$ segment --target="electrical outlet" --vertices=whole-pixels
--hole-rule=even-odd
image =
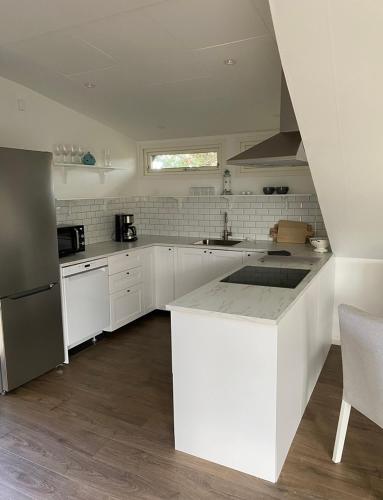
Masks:
[[[25,111],[25,100],[21,98],[20,98],[18,99],[17,100],[17,106],[19,111]]]

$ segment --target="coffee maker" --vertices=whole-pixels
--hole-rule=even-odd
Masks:
[[[123,242],[133,241],[137,240],[137,235],[135,226],[133,225],[134,221],[134,214],[115,214],[115,237],[116,241]]]

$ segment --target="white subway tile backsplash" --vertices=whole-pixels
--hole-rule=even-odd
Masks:
[[[282,218],[311,223],[319,236],[325,236],[326,232],[316,195],[298,195],[285,197],[273,195],[269,196],[256,196],[224,198],[185,198],[181,199],[148,197],[136,197],[109,199],[71,200],[57,200],[56,205],[57,224],[84,224],[87,244],[109,240],[113,237],[114,227],[114,214],[125,212],[134,214],[137,228],[139,234],[157,234],[173,236],[189,236],[220,237],[223,229],[223,213],[227,211],[234,238],[269,239],[269,229]]]

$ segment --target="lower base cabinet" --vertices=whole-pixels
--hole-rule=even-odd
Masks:
[[[176,248],[175,271],[175,295],[177,298],[182,296],[210,281],[210,275],[208,267],[208,250],[199,248],[185,248]]]
[[[105,283],[109,290],[110,325],[103,330],[111,332],[148,313],[157,308],[165,310],[167,305],[175,299],[234,269],[247,259],[253,258],[255,253],[248,253],[247,258],[243,251],[223,250],[204,248],[156,246],[154,247],[131,250],[108,257],[109,283]]]
[[[106,331],[113,331],[146,314],[155,309],[154,294],[154,253],[153,248],[145,248],[116,255],[109,258],[109,290],[110,312],[110,324]]]
[[[140,251],[143,253],[143,313],[147,313],[153,311],[155,308],[155,275],[154,252],[154,248],[147,248]]]
[[[143,284],[138,284],[127,289],[110,295],[111,331],[121,327],[140,316],[143,311]]]
[[[175,267],[174,263],[175,251],[175,247],[155,246],[155,301],[157,309],[165,310],[168,303],[172,302],[175,298],[174,280],[175,278]]]
[[[239,266],[242,262],[242,256],[243,252],[235,251],[194,248],[176,248],[175,273],[175,297],[177,298],[190,292],[199,287]]]

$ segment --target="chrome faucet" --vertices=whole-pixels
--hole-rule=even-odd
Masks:
[[[232,235],[231,227],[229,231],[228,228],[228,216],[227,212],[224,212],[224,227],[222,235],[223,236],[223,240],[227,240],[230,238],[228,237]]]

